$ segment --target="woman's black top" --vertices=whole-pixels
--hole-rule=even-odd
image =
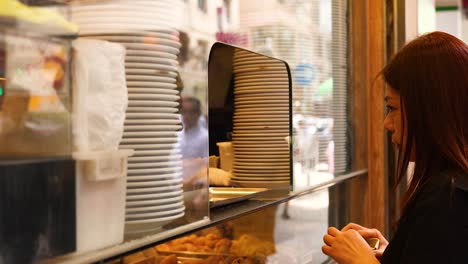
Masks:
[[[468,264],[468,181],[466,175],[463,177],[457,176],[452,173],[447,172],[439,174],[438,177],[431,177],[421,189],[411,204],[406,210],[399,223],[398,229],[386,249],[381,259],[381,263],[464,263]]]

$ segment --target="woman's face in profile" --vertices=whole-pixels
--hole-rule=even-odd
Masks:
[[[391,133],[391,139],[394,144],[399,148],[401,147],[402,125],[401,111],[400,100],[400,96],[398,92],[394,89],[387,85],[387,88],[385,94],[385,100],[387,109],[387,113],[384,122],[384,128]]]

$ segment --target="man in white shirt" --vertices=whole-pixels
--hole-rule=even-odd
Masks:
[[[183,130],[181,134],[181,140],[180,140],[183,159],[204,158],[208,157],[208,131],[205,127],[201,126],[199,121],[201,114],[201,105],[200,100],[194,97],[182,97],[182,108],[181,110],[183,126],[184,126]]]

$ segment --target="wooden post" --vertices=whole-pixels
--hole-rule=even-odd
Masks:
[[[368,45],[367,68],[368,112],[368,185],[367,206],[366,225],[385,231],[386,223],[385,219],[387,206],[385,200],[387,189],[385,175],[385,136],[383,127],[384,115],[384,84],[382,79],[376,77],[385,65],[385,54],[386,25],[384,21],[385,13],[385,0],[366,0],[367,4],[367,41]]]
[[[384,66],[386,56],[386,37],[385,8],[388,0],[350,0],[350,80],[349,103],[350,107],[349,116],[353,133],[352,170],[368,168],[368,176],[366,181],[353,181],[350,186],[350,192],[349,201],[352,208],[350,217],[350,221],[376,228],[386,233],[387,204],[385,199],[387,190],[385,168],[385,135],[383,127],[384,113],[384,84],[381,79],[375,78]]]

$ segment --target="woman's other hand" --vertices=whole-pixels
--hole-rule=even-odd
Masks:
[[[350,229],[346,231],[341,231],[333,227],[329,227],[328,232],[323,238],[325,245],[322,246],[323,253],[331,257],[340,264],[362,264],[379,263],[372,250],[359,232],[353,229]]]
[[[367,228],[354,223],[350,223],[347,225],[341,230],[342,232],[350,230],[355,230],[366,240],[372,238],[377,238],[380,240],[379,247],[373,251],[376,257],[379,258],[382,256],[388,244],[389,244],[385,237],[383,236],[379,230],[371,228]]]

